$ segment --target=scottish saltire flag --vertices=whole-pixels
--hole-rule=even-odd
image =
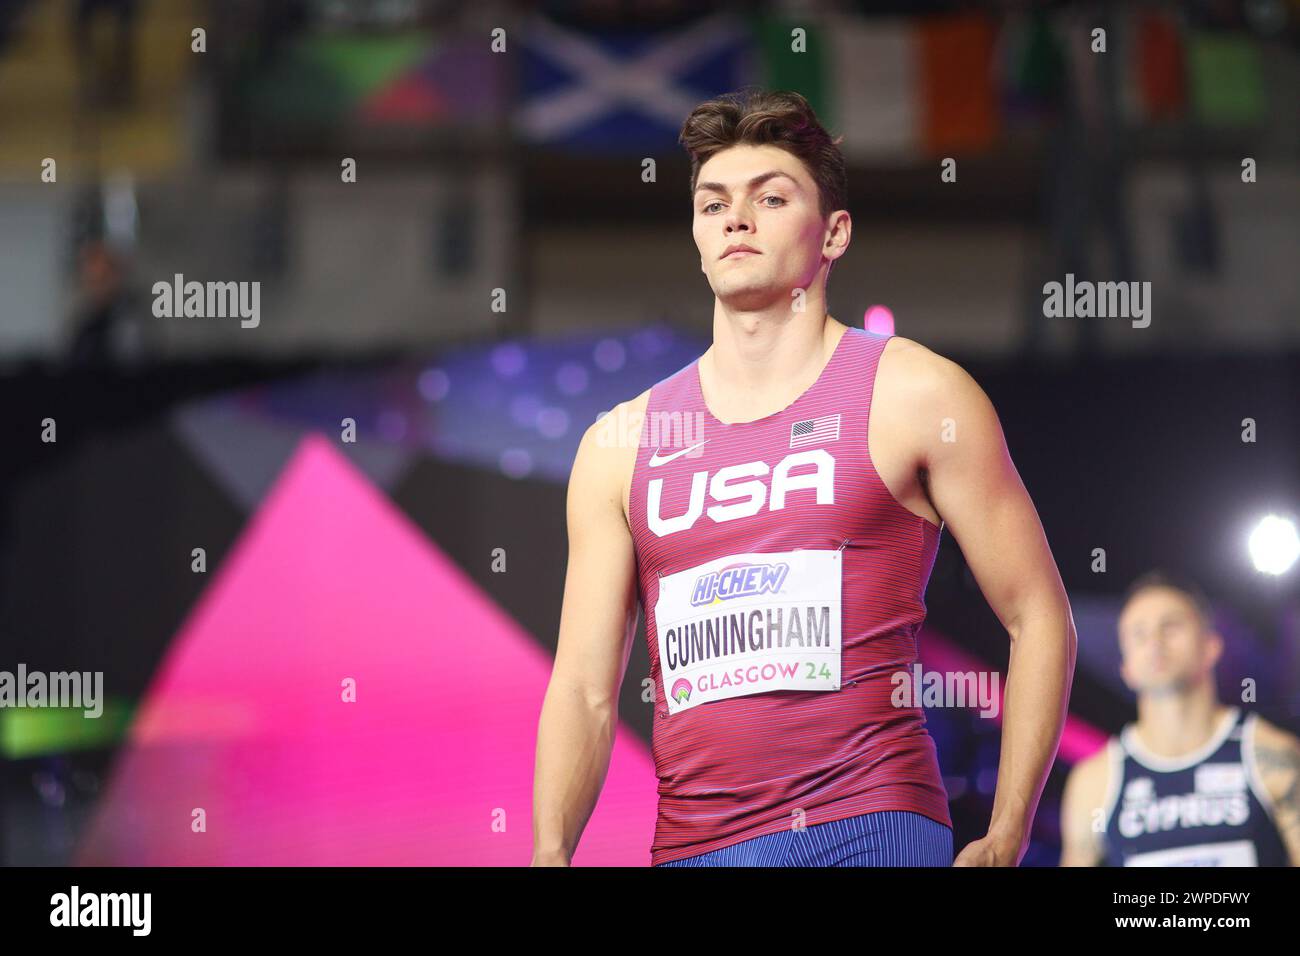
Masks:
[[[836,414],[797,422],[791,426],[790,448],[838,440],[839,437],[841,414]]]
[[[588,31],[562,26],[539,15],[526,21],[520,76],[521,104],[513,120],[521,139],[588,151],[611,153],[679,148],[676,140],[686,116],[701,102],[757,80],[752,34],[745,20],[725,12],[662,31]]]

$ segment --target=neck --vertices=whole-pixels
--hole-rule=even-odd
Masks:
[[[1208,678],[1183,693],[1153,694],[1145,693],[1139,696],[1136,732],[1140,742],[1146,749],[1159,756],[1176,757],[1193,751],[1204,745],[1216,731],[1228,708],[1219,704],[1212,684]]]
[[[700,359],[701,378],[710,397],[719,399],[718,404],[745,409],[752,405],[776,404],[799,395],[814,383],[829,360],[847,327],[822,310],[809,309],[801,313],[785,308],[779,316],[751,313],[728,312],[719,303],[715,309],[713,328],[713,344]]]

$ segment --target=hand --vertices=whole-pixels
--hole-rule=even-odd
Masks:
[[[990,834],[969,844],[958,854],[952,866],[1017,866],[1023,853],[1021,840]]]

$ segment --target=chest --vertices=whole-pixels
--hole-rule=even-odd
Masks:
[[[639,464],[636,447],[627,450],[623,460],[621,494],[624,515],[630,529],[642,524],[661,537],[710,524],[730,525],[763,515],[782,514],[860,534],[869,531],[900,506],[937,524],[940,519],[928,501],[911,438],[888,422],[874,426],[883,416],[875,416],[857,430],[819,448],[789,448],[788,438],[774,440],[760,436],[720,443],[658,464],[675,450],[654,447]]]
[[[692,459],[688,457],[657,463],[654,452],[635,470],[629,503],[632,528],[643,537],[659,540],[757,535],[766,537],[787,528],[811,546],[837,546],[845,537],[864,536],[884,526],[890,517],[883,487],[867,454],[864,437],[847,436],[821,447],[785,447],[758,439],[722,443]]]
[[[1131,760],[1127,762],[1124,779],[1111,823],[1111,831],[1123,840],[1139,841],[1177,832],[1193,832],[1201,834],[1245,828],[1251,820],[1252,804],[1246,769],[1240,760],[1211,759],[1192,767],[1169,773],[1154,772]]]

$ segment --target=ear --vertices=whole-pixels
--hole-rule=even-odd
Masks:
[[[1207,636],[1207,649],[1208,663],[1211,668],[1217,665],[1222,656],[1224,647],[1224,642],[1220,634],[1216,631],[1211,631]]]
[[[1129,669],[1125,660],[1122,657],[1119,668],[1119,673],[1123,682],[1128,689],[1135,692],[1137,689],[1131,676]]]

